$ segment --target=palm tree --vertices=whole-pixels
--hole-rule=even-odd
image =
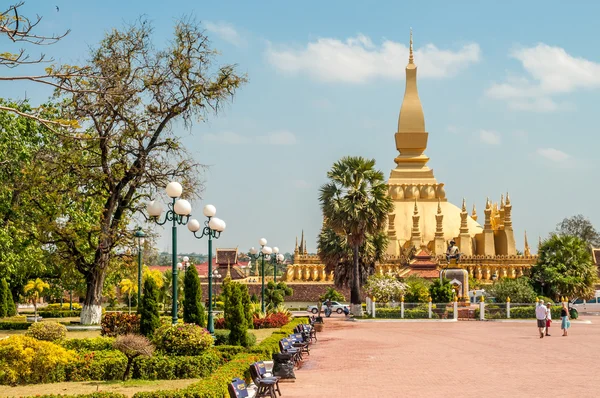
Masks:
[[[383,173],[375,169],[375,160],[361,157],[345,157],[333,164],[332,168],[327,174],[329,181],[320,188],[320,201],[325,222],[323,226],[329,228],[352,249],[351,294],[351,303],[353,315],[362,315],[360,295],[361,278],[360,256],[362,246],[369,242],[369,234],[376,239],[385,239],[385,235],[379,236],[384,230],[389,212],[393,211],[393,202],[388,195]],[[340,252],[340,256],[345,254]]]
[[[138,288],[136,283],[129,279],[123,279],[120,283],[121,292],[124,294],[127,294],[128,298],[128,302],[129,312],[131,315],[131,298],[132,294],[137,294],[137,292]],[[140,303],[138,303],[139,307]]]
[[[24,288],[24,292],[26,296],[30,298],[34,306],[35,322],[37,322],[37,303],[43,291],[50,288],[49,284],[43,281],[39,278],[28,281]]]

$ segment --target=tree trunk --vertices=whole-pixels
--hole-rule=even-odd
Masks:
[[[102,312],[102,292],[105,276],[105,267],[96,265],[87,273],[86,278],[87,290],[85,299],[81,314],[80,323],[86,325],[95,325],[100,324]]]
[[[354,316],[362,316],[363,314],[361,302],[360,297],[360,279],[359,256],[359,246],[355,244],[353,248],[353,264],[352,275],[351,298],[351,311]]]
[[[34,309],[34,322],[37,322],[38,318],[37,313],[37,301],[34,297],[33,301]]]

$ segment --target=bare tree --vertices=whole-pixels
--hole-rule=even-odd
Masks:
[[[115,252],[132,239],[128,227],[132,218],[156,187],[164,187],[170,179],[176,178],[193,190],[185,195],[197,196],[202,190],[198,177],[201,166],[185,151],[174,131],[175,126],[188,127],[196,120],[203,120],[220,109],[247,79],[235,73],[235,65],[213,66],[216,54],[199,24],[192,20],[183,20],[176,23],[171,43],[162,51],[152,45],[150,22],[141,20],[122,30],[111,30],[91,54],[85,70],[90,77],[62,78],[73,70],[71,65],[56,69],[56,98],[62,106],[62,117],[67,120],[82,120],[83,128],[75,138],[66,134],[60,152],[48,162],[46,170],[53,175],[52,184],[34,200],[47,222],[43,224],[45,243],[68,255],[87,281],[87,293],[81,316],[82,324],[100,323],[102,290],[108,267],[116,258]],[[62,89],[67,84],[70,89]]]

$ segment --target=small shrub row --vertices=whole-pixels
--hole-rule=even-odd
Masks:
[[[75,310],[71,311],[67,310],[42,310],[38,311],[38,316],[40,316],[44,318],[59,318],[76,317],[80,317],[81,313],[81,310]]]
[[[139,357],[134,360],[133,365],[133,378],[147,380],[167,380],[197,378],[204,378],[216,371],[223,362],[221,354],[215,350],[208,350],[200,355],[192,356],[179,356],[175,357],[167,356]]]
[[[199,355],[213,345],[213,338],[207,330],[195,324],[178,324],[176,325],[164,325],[155,330],[153,341],[157,349],[167,354],[187,356],[188,355]]]
[[[38,395],[26,397],[24,398],[128,398],[124,395],[119,393],[109,392],[93,392],[95,393],[85,394],[67,395],[63,395],[57,394],[59,395],[52,394]]]
[[[215,371],[212,375],[201,381],[193,384],[184,389],[174,390],[166,390],[147,392],[139,392],[133,395],[134,398],[220,398],[228,396],[227,386],[234,377],[247,378],[247,374],[250,364],[260,359],[257,355],[247,354],[237,354],[232,360]]]
[[[115,339],[110,337],[96,337],[94,338],[75,338],[65,339],[59,343],[65,348],[77,351],[97,351],[112,350]]]
[[[254,316],[253,321],[254,329],[269,328],[279,328],[289,323],[290,319],[286,314],[277,312],[279,313],[272,313],[263,318],[255,317]]]
[[[127,359],[125,355],[119,351],[115,350],[106,350],[102,351],[94,351],[85,353],[81,353],[78,360],[70,365],[66,380],[71,381],[102,380],[106,381],[117,380],[122,380],[127,364]]]
[[[535,306],[516,306],[511,308],[510,313],[512,319],[535,319]],[[485,319],[507,319],[506,306],[491,306],[486,305],[485,315]],[[551,309],[552,320],[560,320],[561,306],[553,306]],[[480,308],[475,308],[475,319],[479,319],[480,313]]]
[[[376,308],[376,318],[391,319],[401,319],[401,308]],[[404,314],[404,319],[429,319],[429,314],[427,309],[405,309]],[[432,319],[438,319],[440,316],[438,312],[432,310]]]
[[[233,357],[241,353],[245,353],[247,349],[246,348],[242,346],[225,345],[221,345],[216,347],[215,348],[215,349],[221,356],[225,362],[229,362]]]
[[[24,322],[0,322],[0,330],[27,330],[31,324],[32,323]]]
[[[63,303],[62,305],[59,303],[52,303],[54,304],[49,304],[41,310],[50,311],[64,310],[69,311],[71,307],[69,303]],[[82,306],[78,303],[72,303],[72,310],[81,310]]]

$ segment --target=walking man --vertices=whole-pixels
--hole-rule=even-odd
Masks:
[[[543,339],[546,326],[547,308],[544,304],[544,300],[540,300],[538,305],[536,308],[535,313],[536,311],[537,326],[539,330],[540,336],[541,339],[542,337]]]

